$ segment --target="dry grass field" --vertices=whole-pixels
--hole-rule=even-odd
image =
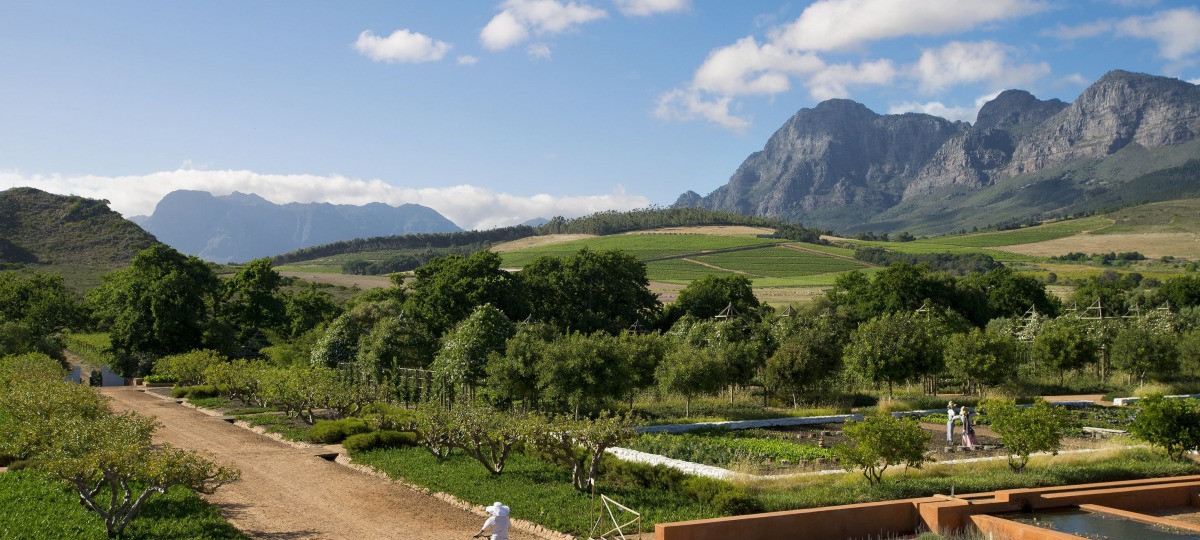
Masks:
[[[632,235],[643,234],[676,234],[743,237],[756,237],[760,235],[767,235],[775,233],[774,229],[758,227],[740,226],[698,226],[694,227],[673,227],[623,233]]]
[[[351,287],[357,287],[363,290],[392,287],[392,282],[388,276],[356,275],[333,273],[322,273],[287,271],[278,271],[282,276],[294,277],[316,283],[324,283],[336,286]]]
[[[1073,252],[1093,253],[1124,252],[1139,252],[1151,259],[1169,255],[1177,258],[1200,259],[1200,234],[1193,232],[1155,232],[1153,233],[1118,234],[1080,234],[1069,237],[1035,243],[1006,246],[999,246],[992,248],[1009,252],[1042,257],[1058,256]]]
[[[550,245],[578,240],[595,237],[595,235],[581,234],[555,234],[553,235],[533,236],[499,244],[490,248],[491,251],[500,253]]]

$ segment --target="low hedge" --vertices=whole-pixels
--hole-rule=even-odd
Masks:
[[[346,418],[335,421],[325,420],[318,420],[312,427],[308,428],[305,438],[311,442],[322,444],[339,444],[349,436],[371,432],[371,427],[361,418]]]
[[[183,399],[201,399],[219,397],[219,391],[215,386],[207,385],[198,385],[196,386],[191,386],[175,387],[171,391],[172,398]]]
[[[381,449],[410,447],[419,445],[416,434],[412,432],[401,432],[388,430],[357,434],[347,437],[342,443],[347,452],[352,455],[372,450]]]

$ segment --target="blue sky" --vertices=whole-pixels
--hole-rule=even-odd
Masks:
[[[465,228],[489,228],[541,217],[670,204],[685,190],[706,194],[726,182],[737,166],[796,111],[836,96],[858,100],[879,113],[919,111],[972,122],[981,103],[1005,88],[1025,88],[1041,98],[1074,99],[1086,86],[1113,68],[1200,81],[1200,9],[1194,2],[1157,0],[825,0],[814,2],[695,0],[449,0],[358,2],[264,1],[2,1],[0,15],[0,189],[20,185],[105,199],[125,215],[146,214],[171,189],[255,192],[275,202],[416,203],[432,207]]]

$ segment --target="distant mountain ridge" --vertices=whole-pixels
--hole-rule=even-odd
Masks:
[[[396,207],[379,202],[360,206],[323,203],[301,203],[275,204],[257,195],[236,192],[223,196],[215,196],[207,192],[180,190],[167,194],[157,205],[152,215],[140,220],[141,226],[160,240],[182,252],[215,262],[242,262],[292,251],[303,248],[345,240],[382,236],[461,231],[459,227],[434,210],[420,205],[406,204]]]
[[[880,115],[851,100],[830,100],[799,111],[770,137],[763,150],[750,155],[725,184],[705,197],[690,191],[677,198],[676,206],[705,208],[787,220],[847,232],[870,229],[882,232],[906,230],[928,234],[1079,211],[1100,206],[1195,196],[1200,189],[1181,180],[1200,164],[1200,87],[1180,80],[1114,70],[1092,84],[1072,103],[1038,99],[1024,90],[1006,90],[981,108],[974,125],[925,114]],[[1138,182],[1154,174],[1155,181]]]

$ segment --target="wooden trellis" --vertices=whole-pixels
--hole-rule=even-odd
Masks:
[[[596,519],[588,536],[588,540],[627,540],[636,531],[636,538],[642,538],[641,530],[642,524],[641,514],[619,503],[601,493],[600,497],[604,510]],[[607,521],[612,523],[612,528],[600,533],[597,537],[596,533],[600,528],[602,523]],[[619,520],[617,516],[623,516]],[[609,527],[606,523],[603,527]],[[632,518],[627,517],[632,514]]]

